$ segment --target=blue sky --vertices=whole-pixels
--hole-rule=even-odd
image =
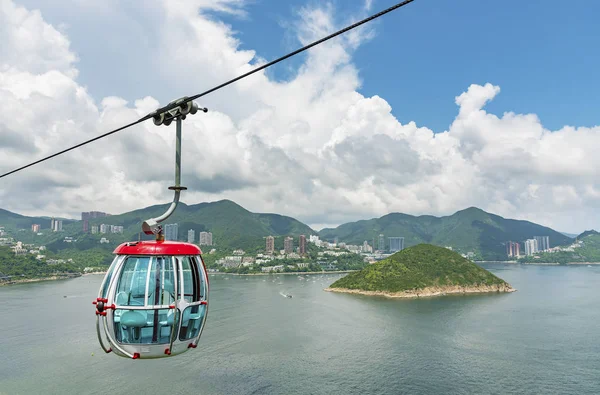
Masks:
[[[504,111],[538,114],[545,126],[554,130],[566,125],[593,126],[600,124],[598,117],[597,93],[600,89],[600,78],[596,78],[600,57],[600,25],[596,22],[600,11],[600,2],[579,0],[568,2],[553,0],[509,0],[498,2],[475,0],[417,0],[411,4],[383,17],[374,23],[376,36],[357,50],[353,60],[359,69],[363,84],[360,92],[368,96],[379,95],[391,104],[396,117],[403,123],[413,120],[438,132],[446,130],[458,112],[453,98],[463,92],[471,83],[483,84],[487,82],[500,86],[502,91],[486,109],[501,116]],[[161,88],[132,79],[127,59],[114,59],[110,52],[117,53],[120,45],[147,45],[136,36],[136,26],[132,22],[130,38],[124,36],[121,42],[103,42],[102,37],[78,36],[76,22],[70,19],[72,47],[81,57],[78,67],[81,71],[80,80],[96,99],[111,95],[119,95],[130,100],[151,94],[163,101],[174,99],[160,96]],[[247,6],[248,18],[217,15],[235,29],[244,49],[255,49],[260,56],[270,60],[300,45],[284,27],[294,21],[297,8],[310,3],[303,0],[255,0]],[[361,10],[363,1],[334,1],[340,23]],[[36,1],[24,1],[42,8],[45,17],[55,25],[65,21],[65,10],[43,6]],[[289,77],[290,69],[302,61],[300,56],[273,68],[270,73],[280,78]],[[386,8],[396,1],[374,0],[370,13]],[[80,15],[82,24],[91,23]]]
[[[600,88],[600,78],[596,78],[600,64],[600,25],[598,21],[600,2],[579,0],[568,2],[553,0],[509,0],[503,1],[459,0],[418,0],[375,21],[376,36],[356,51],[354,58],[363,82],[361,92],[367,96],[379,95],[390,103],[397,118],[404,123],[414,120],[420,126],[427,126],[438,132],[446,130],[458,112],[453,99],[473,83],[482,84],[488,82],[500,86],[502,91],[486,109],[501,116],[504,111],[538,114],[545,126],[553,131],[565,125],[594,126],[599,124],[597,99]],[[258,0],[249,9],[249,20],[225,18],[237,30],[245,48],[257,50],[264,58],[272,59],[298,45],[288,36],[282,35],[281,22],[292,21],[294,9],[307,3],[299,0],[288,1]],[[347,11],[359,9],[362,2],[335,1],[336,8]],[[394,5],[396,1],[373,0],[370,14]],[[276,76],[285,77],[289,63],[276,68]]]
[[[195,195],[189,192],[188,203],[228,198],[251,210],[292,215],[318,228],[396,211],[418,214],[446,215],[473,205],[509,218],[527,219],[572,233],[598,226],[600,158],[595,149],[600,143],[597,96],[600,80],[595,77],[600,63],[600,28],[595,19],[600,14],[600,2],[419,0],[372,23],[375,34],[351,55],[363,85],[357,88],[352,70],[328,70],[329,61],[342,61],[346,55],[336,51],[314,51],[305,76],[294,77],[306,54],[288,60],[267,71],[272,78],[292,83],[275,85],[256,78],[251,88],[228,88],[198,102],[212,111],[185,136],[195,142],[187,145],[187,155],[201,160],[189,163],[187,177],[195,180]],[[298,9],[323,3],[307,0],[244,0],[247,18],[223,13],[210,16],[217,24],[196,13],[200,0],[149,0],[144,3],[20,0],[17,3],[31,10],[40,8],[42,17],[0,8],[0,89],[9,92],[39,92],[51,116],[32,114],[25,124],[7,116],[4,121],[15,131],[2,141],[14,142],[2,168],[30,160],[31,140],[42,142],[38,156],[79,141],[139,116],[132,101],[151,96],[163,104],[185,94],[195,94],[223,82],[248,62],[244,54],[233,49],[228,31],[218,24],[222,21],[232,26],[242,47],[269,61],[299,47],[294,24],[299,23]],[[131,151],[144,158],[171,160],[162,148],[164,141],[148,125],[141,148],[134,129],[81,152],[111,165],[79,169],[79,178],[70,174],[73,165],[64,165],[75,192],[46,193],[54,202],[33,199],[25,208],[21,194],[3,198],[0,190],[0,205],[30,215],[51,212],[60,216],[86,210],[120,212],[165,201],[162,188],[149,192],[146,182],[171,183],[171,169],[148,169],[144,161],[133,162]],[[365,0],[333,0],[334,16],[339,27],[393,5],[395,0],[373,0],[371,10],[364,12]],[[459,120],[450,133],[434,137],[425,130],[403,127],[389,117],[388,107],[403,125],[413,121],[440,133],[448,128],[460,112],[454,98],[466,91]],[[31,106],[31,97],[5,94],[1,104],[4,109]],[[57,79],[56,74],[39,74],[41,70],[77,68],[78,76]],[[517,114],[536,114],[544,127],[556,133],[544,133],[534,116],[496,118],[509,110]],[[100,101],[111,95],[127,99],[128,104],[108,99],[109,107],[100,107]],[[79,87],[85,88],[95,103],[89,106]],[[228,179],[227,188],[215,189],[215,180]],[[74,65],[64,43],[70,42],[70,49],[79,59]],[[480,111],[477,103],[494,98],[485,108],[489,113]],[[156,101],[143,101],[147,112]],[[566,124],[580,128],[557,131]],[[81,190],[76,182],[94,184]],[[28,141],[16,151],[26,132]],[[76,161],[76,152],[62,159]],[[77,130],[64,125],[89,125]],[[111,187],[123,194],[116,200]],[[62,33],[42,25],[42,19]],[[23,124],[37,125],[32,133]],[[121,185],[135,185],[123,193]],[[376,94],[385,100],[366,99]],[[57,212],[70,206],[70,213]]]

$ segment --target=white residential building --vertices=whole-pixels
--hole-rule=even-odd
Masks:
[[[537,252],[539,251],[538,246],[538,241],[535,239],[529,239],[524,242],[526,255],[532,255]]]
[[[200,232],[200,245],[213,245],[213,237],[212,232]]]

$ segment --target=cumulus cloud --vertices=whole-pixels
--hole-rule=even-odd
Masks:
[[[414,123],[400,124],[384,97],[360,95],[361,80],[352,59],[354,49],[372,38],[374,31],[365,29],[314,48],[289,81],[274,81],[262,72],[199,101],[211,111],[186,118],[183,134],[183,184],[189,187],[182,199],[190,203],[228,198],[253,211],[272,212],[293,216],[310,224],[334,224],[396,212],[443,215],[474,205],[501,215],[532,220],[569,232],[593,227],[599,219],[595,209],[600,205],[599,159],[594,150],[600,146],[600,128],[566,127],[555,131],[546,130],[535,114],[490,114],[483,108],[501,92],[494,84],[472,85],[455,98],[458,114],[448,130],[438,133]],[[144,96],[130,102],[118,96],[97,97],[79,82],[78,59],[67,34],[47,23],[39,11],[26,9],[9,0],[0,0],[0,167],[2,172],[130,122],[160,106],[156,97]],[[145,123],[0,180],[0,207],[21,213],[77,217],[81,211],[99,210],[117,213],[168,201],[174,173],[174,129]],[[96,4],[64,0],[74,14],[92,12],[108,14],[117,31],[135,19],[135,35],[152,38],[142,45],[160,49],[161,56],[132,48],[130,76],[143,82],[152,77],[153,86],[167,86],[170,99],[204,89],[247,71],[265,61],[254,51],[241,49],[235,31],[217,18],[220,12],[246,17],[250,8],[243,0],[195,1],[152,0],[147,10],[129,18],[132,10],[122,10],[112,3]],[[333,6],[300,9],[300,23],[294,26],[298,41],[304,43],[340,28]],[[366,0],[360,14],[372,5]]]
[[[73,64],[77,59],[76,55],[69,48],[70,44],[69,39],[52,26],[44,21],[40,12],[36,10],[31,11],[17,5],[10,0],[0,0],[0,36],[2,40],[2,46],[0,46],[0,70],[4,71],[14,69],[35,73],[40,73],[55,70],[73,77],[77,75]]]

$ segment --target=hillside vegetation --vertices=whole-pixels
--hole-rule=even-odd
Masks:
[[[592,235],[596,235],[596,236],[600,235],[600,233],[592,229],[593,230],[587,230],[583,232],[579,235],[578,234],[577,239],[581,240],[582,239],[588,236]]]
[[[575,263],[582,263],[591,262],[596,263],[600,262],[600,233],[593,231],[588,231],[577,237],[581,244],[580,247],[573,248],[573,251],[562,251],[549,253],[545,252],[536,254],[531,256],[520,257],[519,262],[524,263],[558,263],[562,264]]]
[[[316,234],[318,233],[296,219],[278,214],[260,213],[252,213],[228,199],[215,202],[189,205],[180,202],[175,212],[164,224],[178,223],[178,240],[187,242],[187,232],[192,228],[195,232],[195,243],[199,242],[199,233],[203,231],[212,232],[214,245],[220,249],[243,249],[249,251],[264,249],[266,236],[294,236]],[[63,221],[63,232],[50,232],[50,219],[38,217],[27,217],[4,210],[0,210],[0,226],[4,226],[20,241],[48,246],[51,251],[57,252],[64,249],[74,249],[85,250],[96,247],[111,250],[120,243],[133,240],[149,240],[155,238],[141,233],[141,225],[143,221],[163,214],[170,204],[152,206],[116,215],[89,220],[90,226],[103,224],[124,226],[124,234],[82,234],[82,221]],[[31,224],[40,223],[42,235],[37,235],[30,231]],[[66,235],[79,239],[77,243],[66,243],[62,241]],[[111,243],[100,246],[98,241],[103,237],[109,239]]]
[[[10,248],[0,246],[0,276],[12,276],[16,279],[23,278],[33,278],[50,276],[65,273],[80,273],[81,268],[74,264],[69,263],[49,265],[42,261],[36,260],[34,255],[29,254],[16,256]]]
[[[253,213],[229,200],[223,200],[215,202],[190,205],[180,203],[174,213],[164,224],[178,223],[178,240],[187,242],[187,232],[192,228],[195,232],[195,239],[197,243],[201,231],[213,232],[213,242],[217,247],[251,249],[259,245],[264,247],[264,237],[271,235],[275,236],[284,235],[317,234],[311,228],[293,218],[274,214]],[[153,236],[140,235],[142,221],[164,214],[169,205],[165,204],[146,208],[104,218],[91,220],[89,224],[98,224],[102,223],[125,226],[124,236],[112,235],[106,236],[119,241],[143,239],[152,239]]]
[[[334,288],[367,291],[376,291],[394,293],[430,288],[440,288],[457,286],[462,287],[493,286],[510,287],[506,282],[457,253],[444,248],[426,244],[419,244],[399,252],[358,272],[352,273],[338,280],[329,287]]]

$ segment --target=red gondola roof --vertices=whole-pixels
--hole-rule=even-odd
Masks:
[[[127,242],[120,245],[113,251],[114,254],[121,255],[199,255],[203,253],[198,246],[189,243],[169,241],[139,241],[137,242]]]

